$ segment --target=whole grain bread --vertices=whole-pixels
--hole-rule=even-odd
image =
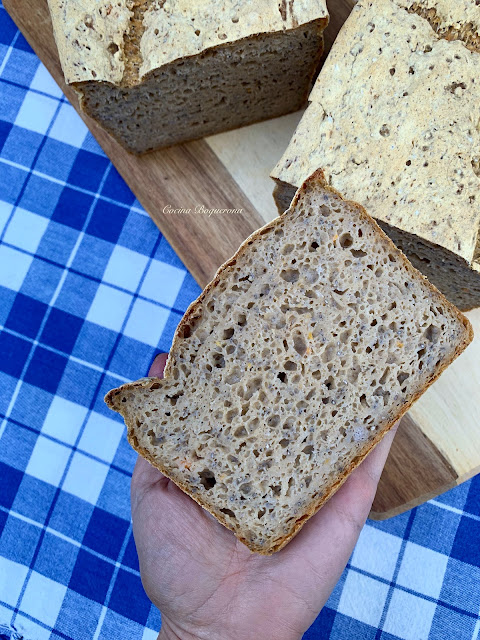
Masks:
[[[178,327],[162,380],[149,377],[108,392],[106,403],[124,416],[131,445],[227,527],[253,551],[268,555],[282,548],[345,480],[394,423],[472,340],[470,324],[405,258],[359,204],[346,201],[325,183],[322,172],[316,172],[299,190],[289,211],[252,235],[189,308]]]
[[[297,110],[306,102],[323,49],[322,33],[328,21],[325,0],[315,2],[264,0],[134,0],[48,0],[57,44],[66,81],[78,91],[82,109],[99,123],[129,151],[139,154]]]
[[[281,212],[287,208],[298,186],[317,166],[323,169],[330,184],[349,198],[361,203],[409,258],[454,304],[463,309],[480,306],[480,5],[477,0],[374,0],[360,0],[344,25],[319,76],[309,99],[310,103],[285,153],[271,174],[277,182],[275,197]]]

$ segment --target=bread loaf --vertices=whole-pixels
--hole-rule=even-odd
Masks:
[[[216,133],[297,110],[305,103],[323,50],[322,33],[328,21],[325,0],[317,2],[291,2],[271,0],[115,0],[49,0],[54,32],[66,81],[78,91],[82,109],[99,123],[128,150],[138,154]]]
[[[252,235],[219,271],[197,301],[190,306],[176,332],[163,379],[147,378],[111,391],[106,397],[107,405],[124,416],[131,445],[227,527],[252,550],[266,555],[282,548],[329,497],[408,408],[470,342],[473,334],[468,321],[418,273],[359,205],[346,201],[325,183],[319,171],[298,192],[290,210]]]
[[[318,167],[322,167],[330,184],[348,197],[362,204],[416,266],[455,304],[464,310],[480,305],[480,2],[473,0],[374,0],[360,0],[342,29],[310,95],[310,103],[284,155],[272,173],[277,183],[275,197],[281,212],[287,208],[298,186]]]

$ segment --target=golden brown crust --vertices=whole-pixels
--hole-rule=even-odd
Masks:
[[[308,506],[298,517],[289,533],[277,539],[267,547],[261,548],[241,537],[226,520],[221,513],[212,510],[212,506],[205,504],[200,495],[193,494],[188,486],[172,476],[162,465],[152,459],[151,455],[138,445],[131,426],[127,424],[129,431],[129,440],[134,449],[144,457],[198,503],[218,519],[223,525],[232,530],[239,539],[253,551],[265,555],[269,555],[281,549],[292,539],[305,523],[340,487],[346,480],[348,476],[363,460],[393,426],[408,410],[412,405],[471,342],[473,338],[473,330],[469,320],[465,317],[432,285],[427,281],[432,293],[432,297],[437,298],[441,304],[451,311],[464,327],[466,332],[462,342],[451,356],[447,358],[427,382],[395,416],[381,432],[369,443],[364,448],[330,486],[326,493]],[[196,301],[189,306],[175,333],[164,373],[165,380],[170,377],[176,349],[183,336],[183,331],[198,313],[207,294],[214,289],[227,271],[259,236],[270,230],[274,230],[283,220],[282,215],[270,222],[247,238],[232,257],[220,267],[214,277]],[[349,204],[357,210],[359,217],[374,225],[378,232],[398,255],[406,268],[416,280],[419,276],[426,280],[409,262],[360,204],[350,202]],[[308,188],[317,183],[328,192],[344,200],[340,194],[326,183],[323,172],[319,169],[306,180],[297,192],[288,211],[284,215],[288,215]],[[107,405],[118,412],[122,408],[115,405],[115,397],[127,391],[141,387],[146,388],[156,379],[145,378],[138,381],[126,384],[109,392],[106,397]]]

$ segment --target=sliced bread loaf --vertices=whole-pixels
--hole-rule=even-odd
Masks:
[[[310,96],[310,103],[284,155],[272,173],[277,183],[275,195],[280,210],[284,212],[302,181],[318,167],[323,169],[329,183],[346,197],[362,203],[409,259],[461,310],[480,306],[480,4],[477,0],[360,0],[340,32]]]
[[[412,266],[359,205],[346,201],[326,184],[319,171],[300,188],[289,211],[253,234],[218,272],[197,301],[192,304],[177,329],[163,380],[147,378],[111,391],[106,397],[107,405],[124,416],[131,445],[227,527],[252,550],[266,555],[282,548],[329,497],[409,407],[472,340],[471,324]]]
[[[128,150],[137,154],[220,132],[299,109],[306,101],[323,49],[322,33],[328,21],[325,0],[314,2],[291,2],[271,0],[178,0],[174,2],[162,0],[48,0],[57,44],[66,81],[77,90],[83,110],[98,122]]]

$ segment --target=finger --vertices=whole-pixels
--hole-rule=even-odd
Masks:
[[[153,466],[145,459],[139,455],[136,462],[132,478],[132,487],[138,488],[145,486],[150,486],[158,482],[163,479],[168,480],[158,469]]]
[[[374,485],[373,489],[376,491],[376,486],[380,478],[396,433],[399,425],[397,422],[388,433],[383,438],[380,442],[366,458],[358,468],[370,475]]]
[[[167,359],[168,359],[168,354],[162,353],[156,356],[151,366],[148,374],[150,377],[154,377],[163,378],[163,374]]]

